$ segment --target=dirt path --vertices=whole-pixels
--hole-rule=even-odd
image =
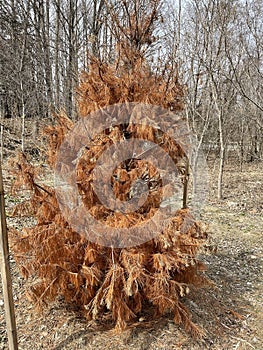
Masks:
[[[205,330],[206,334],[202,341],[194,341],[179,327],[173,323],[172,319],[168,316],[157,321],[148,320],[146,314],[138,321],[137,326],[129,329],[120,335],[113,334],[111,322],[106,319],[96,322],[87,322],[75,311],[63,305],[62,301],[58,301],[50,307],[42,314],[38,314],[24,296],[25,283],[19,275],[13,261],[12,266],[14,285],[14,292],[20,349],[26,350],[31,349],[113,349],[149,350],[192,349],[253,349],[262,350],[263,334],[262,328],[263,320],[262,312],[263,296],[262,270],[263,252],[263,210],[262,195],[263,191],[262,164],[247,165],[242,174],[232,167],[226,167],[224,193],[226,198],[221,202],[211,200],[205,207],[201,219],[209,224],[209,240],[206,251],[202,252],[200,257],[207,265],[207,274],[215,284],[214,288],[209,287],[201,290],[193,290],[185,301],[193,315],[193,321],[197,323]],[[5,327],[3,297],[0,289],[0,348],[8,350]],[[19,223],[10,218],[8,222],[18,226]],[[211,185],[211,198],[214,198],[215,189]],[[10,196],[7,200],[9,207],[13,200]],[[211,184],[216,183],[212,174]]]

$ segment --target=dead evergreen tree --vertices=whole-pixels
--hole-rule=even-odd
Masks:
[[[200,328],[191,321],[191,316],[181,299],[189,293],[191,285],[201,286],[208,282],[202,273],[204,266],[196,257],[198,249],[207,236],[199,223],[195,221],[188,209],[178,210],[168,226],[154,238],[136,247],[124,248],[105,247],[90,241],[72,229],[60,209],[54,188],[38,183],[38,168],[31,165],[22,153],[13,163],[16,176],[14,191],[22,187],[30,190],[31,196],[30,201],[20,204],[15,211],[16,215],[33,215],[37,221],[35,226],[24,228],[21,233],[12,229],[13,247],[17,263],[24,277],[33,279],[28,295],[36,303],[40,306],[53,300],[61,294],[66,302],[79,306],[88,319],[95,319],[105,314],[110,314],[116,325],[116,330],[122,330],[151,304],[155,309],[155,318],[168,312],[173,314],[175,322],[182,325],[195,336],[202,334]],[[123,0],[121,9],[126,13],[127,26],[123,26],[116,16],[114,19],[120,39],[115,62],[111,64],[104,64],[94,57],[91,62],[88,72],[83,73],[77,92],[78,112],[83,119],[89,118],[90,113],[104,107],[118,103],[137,102],[157,105],[176,113],[182,111],[184,91],[176,75],[171,76],[168,71],[158,75],[152,73],[144,57],[146,48],[154,41],[153,30],[159,18],[159,0],[148,1],[135,12],[137,1],[127,2]],[[124,215],[117,213],[112,214],[102,207],[93,192],[89,176],[94,168],[94,164],[105,148],[117,139],[125,138],[128,130],[130,137],[146,139],[162,146],[170,155],[177,165],[181,159],[186,159],[185,151],[176,140],[170,140],[166,134],[161,137],[154,128],[131,124],[124,127],[119,126],[104,131],[88,147],[77,164],[78,186],[84,203],[97,219],[110,226],[132,227],[150,218],[160,204],[160,197],[163,189],[160,180],[143,206],[139,211]],[[73,127],[73,122],[62,112],[57,118],[56,125],[47,127],[48,147],[47,157],[51,170],[55,167],[59,148],[68,133]],[[126,199],[134,179],[142,177],[143,161],[133,159],[133,167],[121,163],[116,170],[126,180],[113,188],[117,198]],[[154,167],[148,166],[148,183],[156,174]],[[185,231],[184,224],[186,217],[191,223]]]

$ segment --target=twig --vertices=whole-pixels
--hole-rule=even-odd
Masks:
[[[34,186],[35,186],[40,189],[42,190],[51,196],[52,196],[52,193],[47,190],[41,186],[37,184],[34,182]]]
[[[255,347],[247,341],[244,339],[235,337],[230,335],[230,337],[234,339],[240,341],[238,342],[242,341],[240,342],[245,342],[247,344],[252,348],[255,349]]]

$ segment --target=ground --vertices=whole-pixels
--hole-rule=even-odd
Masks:
[[[262,229],[263,225],[263,192],[262,163],[246,163],[241,173],[238,165],[227,164],[224,176],[224,197],[222,201],[215,200],[215,189],[217,168],[210,163],[210,197],[203,209],[201,217],[202,221],[208,224],[209,240],[205,249],[200,252],[200,259],[206,263],[207,269],[206,275],[214,282],[214,287],[210,286],[203,289],[191,289],[191,293],[184,301],[193,314],[193,321],[202,327],[205,332],[203,340],[194,340],[179,326],[174,324],[172,319],[169,315],[158,320],[151,320],[146,313],[130,328],[121,334],[114,334],[111,322],[106,318],[96,322],[88,322],[79,315],[77,311],[64,305],[62,301],[58,301],[46,309],[43,314],[39,314],[26,298],[24,294],[26,283],[20,276],[13,260],[11,260],[15,306],[19,344],[20,350],[51,349],[55,350],[64,349],[105,349],[158,350],[187,349],[199,350],[204,349],[258,349],[262,349],[263,339],[262,326],[263,322],[262,303],[263,288],[262,279],[263,241]],[[8,349],[5,325],[4,306],[2,291],[0,289],[0,348]],[[6,199],[8,211],[13,204],[14,199],[7,194]],[[11,217],[7,217],[9,225],[22,225]],[[8,177],[6,181],[8,187]]]

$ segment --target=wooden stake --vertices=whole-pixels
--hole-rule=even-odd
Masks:
[[[14,307],[13,295],[12,290],[12,283],[10,269],[9,258],[9,254],[8,237],[6,219],[4,192],[3,179],[1,161],[0,164],[0,220],[1,223],[0,228],[0,249],[2,261],[1,262],[1,268],[2,280],[4,299],[6,319],[7,332],[8,336],[9,348],[11,350],[17,350],[18,348],[17,336],[15,316]]]
[[[185,170],[183,182],[183,209],[185,209],[189,206],[187,206],[188,188],[189,174],[189,161],[187,158],[185,166]]]

